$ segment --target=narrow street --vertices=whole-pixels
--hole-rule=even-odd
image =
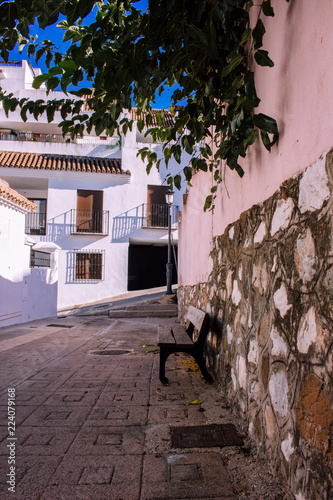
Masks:
[[[159,359],[157,345],[157,324],[173,322],[175,318],[128,318],[112,319],[105,315],[93,316],[87,310],[85,316],[72,315],[0,329],[1,415],[0,429],[1,499],[125,500],[158,499],[220,499],[287,500],[291,499],[270,474],[266,463],[258,459],[234,413],[214,386],[206,384],[190,359],[182,355],[171,356],[167,363],[168,386],[163,386],[158,379]],[[172,447],[170,427],[202,425],[208,423],[233,423],[245,441],[243,446],[180,449]],[[10,458],[15,468],[10,470]],[[8,406],[9,399],[16,404]],[[11,479],[15,489],[7,490],[11,487]]]

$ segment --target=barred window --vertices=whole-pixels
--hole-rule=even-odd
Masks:
[[[30,267],[32,268],[45,267],[50,267],[50,253],[31,249],[30,260]]]
[[[76,259],[75,264],[75,280],[82,280],[86,281],[89,280],[93,281],[98,280],[104,280],[104,250],[75,250],[75,255]]]

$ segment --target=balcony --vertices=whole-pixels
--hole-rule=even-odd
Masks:
[[[120,149],[120,137],[98,137],[92,136],[76,137],[74,140],[68,137],[64,137],[60,134],[53,134],[39,133],[12,131],[8,130],[6,131],[0,131],[0,140],[5,141],[18,141],[22,142],[26,141],[31,142],[54,143],[86,144],[107,146],[108,149]]]
[[[168,205],[164,204],[142,204],[142,228],[168,228]],[[178,213],[179,207],[175,205],[172,206],[171,221],[171,227],[173,228],[177,227],[178,219]]]
[[[109,212],[101,210],[94,210],[72,209],[71,212],[71,234],[100,234],[107,235],[109,228]]]
[[[26,234],[37,235],[45,235],[46,233],[46,213],[33,212],[35,213],[30,213],[26,214],[25,221],[25,232]]]

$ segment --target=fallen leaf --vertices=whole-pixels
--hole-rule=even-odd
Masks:
[[[188,405],[199,405],[203,403],[199,400],[197,399],[189,403],[186,404]]]

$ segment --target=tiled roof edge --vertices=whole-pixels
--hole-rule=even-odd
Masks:
[[[121,159],[100,157],[53,154],[37,153],[21,153],[9,151],[0,151],[0,167],[47,170],[72,171],[96,173],[101,173],[130,176],[131,172],[128,170],[124,171],[121,167]],[[70,168],[73,164],[76,168]]]
[[[10,188],[7,182],[0,178],[0,197],[4,200],[6,200],[27,210],[32,211],[37,211],[37,206],[32,202],[14,190],[14,189]]]

